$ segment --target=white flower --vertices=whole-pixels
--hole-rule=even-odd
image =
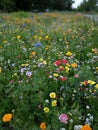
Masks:
[[[78,126],[76,124],[74,127],[74,130],[78,130]]]
[[[73,119],[71,119],[68,121],[72,124],[73,123]]]
[[[44,101],[47,103],[49,103],[49,100],[47,99]]]
[[[92,116],[90,116],[89,120],[92,121],[94,120],[94,117]]]
[[[60,128],[60,130],[67,130],[64,128]]]
[[[87,104],[86,109],[90,109],[90,108]]]

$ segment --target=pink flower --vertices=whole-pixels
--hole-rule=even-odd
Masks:
[[[75,74],[74,77],[77,78],[79,77],[79,74]]]
[[[63,123],[67,124],[68,120],[68,116],[66,114],[62,114],[59,116],[59,120]]]
[[[63,59],[60,61],[64,64],[68,63],[69,62],[65,59]]]

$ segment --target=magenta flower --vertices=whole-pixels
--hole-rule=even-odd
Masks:
[[[66,114],[62,114],[59,116],[59,120],[63,123],[67,124],[68,120],[68,116]]]

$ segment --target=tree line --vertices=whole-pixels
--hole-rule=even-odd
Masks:
[[[72,7],[73,2],[74,4],[74,0],[0,0],[0,11],[10,12],[17,11],[35,11],[33,10],[40,11],[45,11],[46,9],[53,10],[69,10],[67,11],[73,10]],[[98,0],[83,0],[83,1],[80,5],[76,10],[79,11],[90,11],[94,10],[98,11]]]
[[[98,11],[98,0],[83,0],[83,1],[80,5],[77,10],[80,11]]]
[[[33,11],[31,10],[45,11],[46,9],[55,10],[70,10],[72,9],[72,5],[74,1],[75,0],[0,0],[1,1],[0,4],[0,9],[1,11],[5,11],[9,12],[22,10],[25,11]]]

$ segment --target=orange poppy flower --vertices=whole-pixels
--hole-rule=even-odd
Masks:
[[[45,122],[42,122],[40,125],[41,130],[46,130],[46,126]]]
[[[2,119],[3,122],[9,122],[12,118],[12,114],[8,113],[4,115]]]
[[[88,124],[84,124],[86,125],[82,126],[81,130],[92,130],[92,129]]]

